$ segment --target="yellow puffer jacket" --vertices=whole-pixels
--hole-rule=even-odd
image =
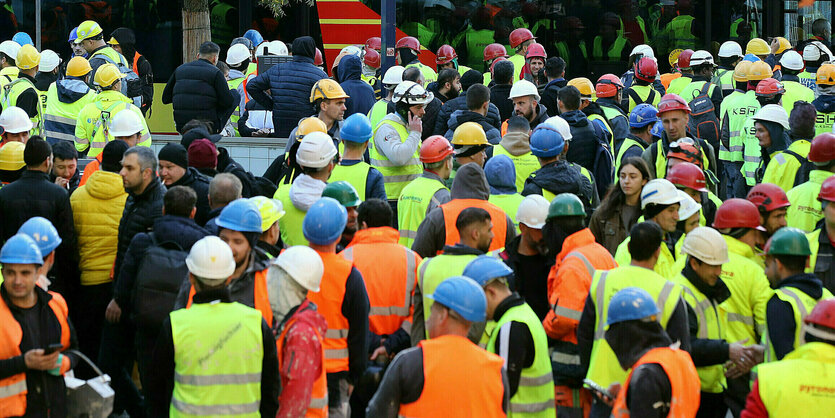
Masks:
[[[117,173],[98,170],[92,174],[85,185],[78,188],[71,196],[71,203],[80,256],[81,284],[86,286],[102,284],[111,281],[110,273],[116,256],[118,239],[118,228],[126,202],[127,194],[124,189],[122,177]]]

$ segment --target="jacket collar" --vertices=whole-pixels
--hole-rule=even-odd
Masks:
[[[753,249],[747,244],[735,238],[728,235],[723,235],[728,246],[729,253],[737,254],[753,261],[757,262],[758,265],[762,265],[764,263],[762,261],[758,261],[758,258]]]
[[[448,255],[476,255],[476,256],[484,254],[483,252],[479,250],[465,245],[460,243],[458,243],[452,246],[445,245],[443,249],[443,254]]]
[[[209,303],[218,300],[223,303],[227,303],[231,302],[231,297],[230,292],[227,286],[220,288],[216,288],[195,293],[193,299],[193,303]]]
[[[35,306],[39,305],[44,306],[51,300],[53,296],[49,292],[45,291],[36,285],[34,289],[37,299]],[[12,303],[6,290],[4,286],[0,285],[0,297],[2,297],[3,301],[9,309],[14,311],[22,309],[18,307]]]
[[[159,178],[155,173],[154,177],[149,184],[142,193],[138,195],[131,191],[128,191],[129,195],[135,200],[151,199],[150,197],[156,189],[160,187],[162,183]]]
[[[557,260],[562,260],[571,252],[577,249],[577,248],[591,244],[595,242],[594,236],[589,228],[585,228],[568,236],[564,241],[561,252],[556,257]]]
[[[716,303],[720,303],[728,299],[731,295],[730,291],[721,278],[718,279],[716,284],[712,286],[709,285],[700,279],[688,262],[683,270],[682,274],[697,290]]]
[[[23,173],[22,172],[21,179],[25,178],[29,178],[39,180],[44,180],[49,181],[49,174],[36,170],[30,170],[26,169]]]
[[[376,227],[372,228],[368,228],[359,230],[355,233],[353,238],[347,247],[349,248],[357,244],[393,243],[397,243],[399,239],[399,235],[398,231],[391,227]]]
[[[496,307],[494,311],[493,318],[494,322],[500,320],[508,310],[514,307],[519,306],[525,303],[524,299],[517,293],[513,292],[512,294],[500,302]]]

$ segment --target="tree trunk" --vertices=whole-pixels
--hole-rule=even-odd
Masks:
[[[202,42],[211,41],[211,34],[209,4],[209,0],[184,0],[182,13],[183,39],[183,63],[195,60]]]

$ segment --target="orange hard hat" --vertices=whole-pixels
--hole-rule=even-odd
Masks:
[[[440,135],[433,135],[426,139],[421,145],[419,158],[422,163],[435,163],[443,160],[453,154],[453,149],[448,140],[444,137]]]

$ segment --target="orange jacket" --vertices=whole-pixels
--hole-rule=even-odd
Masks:
[[[103,154],[104,153],[100,153],[95,159],[87,164],[84,168],[82,176],[79,183],[79,187],[85,185],[89,178],[94,172],[99,170],[102,162]]]

